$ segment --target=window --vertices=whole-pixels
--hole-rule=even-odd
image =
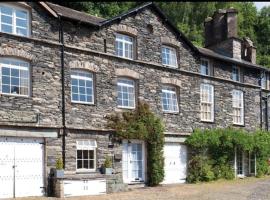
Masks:
[[[206,121],[213,122],[214,120],[214,89],[212,85],[206,84],[201,84],[200,92],[201,94],[201,98],[200,96],[201,102],[201,119],[202,121]]]
[[[77,171],[82,171],[93,170],[93,172],[96,168],[96,152],[97,144],[95,140],[81,140],[76,142],[76,147],[77,151],[76,156],[76,163],[77,163],[76,167]]]
[[[93,74],[88,72],[78,70],[75,70],[71,71],[71,98],[72,102],[79,103],[84,103],[93,104],[94,102],[93,83]]]
[[[240,82],[240,68],[236,66],[233,66],[232,69],[232,80],[239,82]]]
[[[162,64],[168,66],[173,67],[177,67],[177,63],[176,50],[173,48],[166,46],[163,45],[162,48]]]
[[[29,12],[26,10],[15,6],[11,6],[3,4],[0,4],[0,20],[1,24],[0,29],[1,32],[10,33],[11,33],[24,36],[29,36]]]
[[[179,111],[178,108],[177,96],[176,89],[175,87],[167,86],[163,86],[162,91],[162,105],[163,111],[172,112],[177,112]]]
[[[116,55],[120,57],[128,58],[129,59],[133,59],[133,38],[129,36],[120,34],[116,34]]]
[[[239,90],[233,90],[232,94],[233,110],[233,122],[234,124],[243,125],[244,123],[244,109],[243,96],[243,92]]]
[[[29,79],[29,63],[21,60],[15,59],[1,59],[0,62],[0,72],[1,76],[0,83],[0,92],[4,94],[13,94],[23,96],[29,96],[29,84],[30,86]]]
[[[268,78],[268,74],[264,73],[260,76],[262,76],[261,81],[261,88],[264,89],[269,89],[268,83],[269,85]]]
[[[121,79],[118,79],[117,86],[118,97],[117,102],[118,107],[127,108],[135,108],[135,85],[133,80],[123,78],[119,78]]]
[[[209,61],[205,59],[201,59],[200,72],[202,75],[210,75],[210,72]]]

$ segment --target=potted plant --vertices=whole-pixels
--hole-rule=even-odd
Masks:
[[[63,164],[62,158],[58,158],[56,161],[55,171],[54,172],[54,176],[57,178],[62,178],[64,177],[64,173]]]
[[[103,165],[103,166],[105,170],[105,174],[107,175],[111,175],[112,173],[112,161],[111,157],[107,156],[106,155],[105,161]]]

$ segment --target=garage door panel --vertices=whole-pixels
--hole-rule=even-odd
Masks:
[[[44,164],[43,151],[43,145],[41,144],[42,140],[38,140],[29,138],[24,139],[20,138],[0,138],[0,150],[2,149],[4,151],[0,151],[0,175],[1,177],[1,172],[4,168],[1,164],[1,160],[9,158],[10,163],[6,170],[10,173],[10,180],[1,179],[0,184],[8,185],[7,189],[12,192],[6,197],[13,197],[13,189],[15,188],[15,197],[34,196],[43,196],[44,177],[43,162]],[[2,197],[6,198],[4,194],[2,194],[0,189],[0,198]],[[13,167],[15,163],[15,172]],[[6,151],[6,154],[2,153]]]
[[[164,149],[165,165],[165,175],[163,183],[180,183],[185,181],[186,176],[187,154],[187,149],[185,145],[182,145],[178,143],[165,143]]]

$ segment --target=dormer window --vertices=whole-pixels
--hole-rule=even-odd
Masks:
[[[209,76],[210,75],[210,71],[209,60],[205,59],[201,59],[200,72],[202,75],[206,75]]]
[[[240,82],[240,68],[236,66],[233,66],[232,69],[232,80],[235,81]]]
[[[2,32],[15,34],[17,35],[28,36],[30,35],[29,22],[29,11],[25,9],[17,7],[17,6],[8,5],[4,4],[0,4],[0,24],[1,22],[0,31]]]
[[[168,46],[163,45],[162,48],[162,64],[169,67],[177,68],[177,64],[176,49]]]
[[[116,39],[115,43],[116,53],[117,56],[125,58],[132,59],[134,58],[133,47],[134,49],[134,38],[127,35],[120,34],[116,34]]]

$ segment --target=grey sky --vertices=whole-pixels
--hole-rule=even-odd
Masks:
[[[258,10],[259,10],[263,7],[266,6],[270,6],[270,1],[268,2],[254,2]]]

